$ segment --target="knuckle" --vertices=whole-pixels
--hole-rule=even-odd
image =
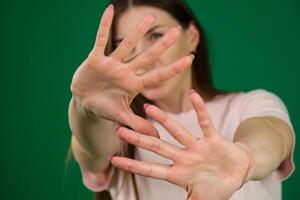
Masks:
[[[161,45],[165,50],[169,48],[170,44],[170,42],[166,39],[162,40],[160,42]]]
[[[160,71],[158,69],[155,74],[155,77],[157,81],[163,81],[163,77]]]
[[[137,146],[141,146],[142,145],[142,141],[140,137],[137,135],[132,135],[132,142]]]
[[[136,31],[140,34],[144,34],[146,29],[145,28],[143,23],[141,23],[136,26]]]
[[[101,32],[98,32],[96,37],[99,39],[108,39],[108,35]]]
[[[182,156],[180,153],[177,153],[173,154],[173,160],[176,161],[181,161],[183,157]]]
[[[181,71],[181,63],[176,63],[172,66],[172,70],[174,74],[180,73]]]
[[[98,40],[98,46],[101,47],[105,47],[106,45],[106,43],[107,39],[101,38]]]
[[[123,40],[122,45],[125,47],[123,48],[129,49],[129,50],[133,48],[134,45],[133,42],[128,39],[127,40]]]
[[[152,63],[156,60],[154,53],[151,51],[145,51],[145,53],[144,53],[146,58]]]
[[[133,128],[137,131],[141,131],[143,129],[143,125],[141,123],[135,122],[137,123],[133,123],[133,127],[131,128]]]
[[[179,127],[178,127],[174,133],[174,135],[179,136],[184,132],[183,128],[181,126]]]
[[[146,172],[151,178],[154,174],[153,168],[151,167],[149,167]]]
[[[165,114],[161,114],[160,118],[160,122],[163,124],[167,124],[168,123],[168,119],[166,115]]]
[[[107,41],[108,41],[108,36],[107,36],[103,34],[98,34],[97,36],[97,40],[98,46],[105,46]]]
[[[135,170],[135,166],[129,163],[127,163],[125,169],[129,171],[134,171]]]
[[[160,152],[161,150],[161,144],[157,142],[151,142],[150,147],[154,152]]]
[[[210,121],[207,119],[206,119],[200,122],[200,124],[201,126],[206,128],[210,127]]]

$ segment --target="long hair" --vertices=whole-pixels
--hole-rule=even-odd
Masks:
[[[149,6],[157,8],[165,11],[169,13],[174,19],[178,21],[182,28],[185,29],[192,23],[196,26],[201,36],[197,47],[195,52],[190,52],[195,55],[192,66],[192,85],[193,89],[200,93],[204,98],[207,102],[216,96],[220,94],[224,94],[228,92],[226,92],[216,89],[213,84],[211,73],[211,67],[210,67],[207,43],[204,30],[200,23],[195,16],[184,0],[111,0],[111,2],[114,6],[115,10],[114,18],[112,23],[111,32],[108,44],[106,48],[106,55],[109,55],[116,48],[114,45],[116,23],[123,13],[129,9],[133,7],[142,6]],[[143,105],[146,103],[154,103],[139,94],[134,99],[130,106],[133,112],[138,115],[145,118],[146,116],[144,112]],[[100,192],[94,193],[94,200],[105,200],[111,199],[108,191],[104,191]],[[135,149],[133,145],[128,145],[128,157],[134,158]],[[136,198],[139,199],[138,190],[135,179],[134,175],[132,174],[133,181]]]

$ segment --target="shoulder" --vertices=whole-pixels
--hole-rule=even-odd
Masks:
[[[282,119],[290,124],[290,122],[287,108],[281,98],[272,92],[262,89],[254,89],[256,90],[246,91],[234,92],[223,95],[216,96],[211,102],[208,102],[208,107],[211,107],[214,111],[230,113],[230,117],[234,116],[239,118],[239,121],[242,121],[246,119],[251,117],[264,116],[273,116]]]
[[[239,107],[241,120],[242,121],[246,119],[251,117],[264,116],[271,116],[279,118],[290,124],[290,121],[288,111],[286,106],[282,99],[279,96],[272,92],[262,89],[257,89],[251,91],[245,92],[241,92],[237,95],[236,96],[234,100],[235,105]]]
[[[245,91],[231,92],[224,94],[217,95],[210,103],[217,104],[238,103],[242,103],[249,100],[253,99],[253,100],[257,99],[261,100],[262,99],[275,99],[280,101],[280,98],[275,94],[271,92],[264,89],[254,89],[256,90]]]
[[[287,111],[286,107],[284,103],[280,97],[274,93],[263,89],[257,89],[255,90],[254,90],[246,92],[242,92],[237,96],[236,101],[239,101],[244,107],[245,110],[246,108],[247,107],[252,106],[264,108],[269,109],[274,108],[282,109],[286,111]]]
[[[238,97],[242,100],[246,101],[250,99],[254,99],[265,100],[269,99],[274,100],[281,101],[281,99],[274,93],[264,89],[257,89],[253,90],[245,92],[240,92]]]
[[[243,109],[243,107],[249,105],[250,102],[257,103],[268,100],[279,101],[281,101],[279,97],[273,93],[263,89],[254,89],[256,90],[247,91],[229,92],[229,93],[217,95],[213,100],[207,103],[208,105],[212,105],[213,107],[217,107],[219,108],[224,107],[228,107],[238,109]]]
[[[212,102],[214,104],[229,104],[232,106],[238,106],[242,108],[245,106],[249,106],[251,104],[255,104],[257,105],[262,104],[273,103],[277,103],[277,107],[279,105],[285,107],[284,103],[279,96],[272,92],[268,91],[264,89],[256,89],[254,90],[248,91],[244,91],[228,93],[224,95],[220,95],[215,97]]]

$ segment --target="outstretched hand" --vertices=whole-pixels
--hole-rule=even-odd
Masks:
[[[137,75],[137,70],[152,63],[170,47],[175,43],[180,34],[180,27],[178,26],[173,28],[168,32],[159,40],[150,47],[129,62],[122,62],[132,50],[143,36],[152,26],[156,17],[152,14],[145,16],[136,27],[120,44],[110,55],[106,56],[104,52],[108,41],[114,13],[114,9],[111,4],[105,11],[102,17],[94,46],[86,59],[77,70],[74,75],[72,80],[71,89],[73,96],[79,100],[85,108],[100,117],[106,119],[119,122],[145,134],[158,136],[151,125],[144,119],[135,115],[131,110],[129,106],[135,96],[141,92],[145,87],[154,86],[174,76],[190,67],[193,59],[193,55],[188,55],[165,67],[148,71],[142,74]]]
[[[155,120],[159,123],[178,141],[186,147],[181,148],[160,139],[142,134],[119,125],[115,129],[120,138],[136,146],[153,152],[173,161],[173,165],[167,165],[145,162],[117,156],[112,157],[111,162],[113,165],[121,169],[145,176],[165,180],[182,187],[188,192],[188,199],[207,200],[224,200],[230,198],[236,190],[238,190],[246,181],[252,161],[251,155],[249,153],[247,147],[240,143],[234,143],[229,141],[222,137],[214,127],[200,95],[193,91],[190,97],[194,108],[197,114],[199,124],[203,132],[203,137],[198,138],[191,134],[182,126],[170,118],[161,110],[155,106],[151,105],[145,105],[145,111],[147,115]]]

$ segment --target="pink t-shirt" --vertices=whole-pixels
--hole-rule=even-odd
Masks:
[[[233,142],[234,133],[241,122],[249,118],[257,116],[272,116],[280,118],[289,124],[293,130],[293,128],[290,122],[288,112],[284,104],[276,95],[264,90],[256,90],[248,92],[233,93],[229,95],[217,97],[212,101],[205,104],[215,127],[226,139]],[[281,199],[281,182],[289,177],[292,173],[294,169],[293,156],[293,152],[280,166],[273,174],[259,181],[250,181],[237,191],[233,195],[229,200],[277,200]],[[122,200],[133,200],[135,199],[132,181],[130,174],[121,170],[112,167],[108,175],[106,183],[100,185],[95,184],[87,172],[82,170],[83,180],[84,185],[92,191],[97,192],[107,189],[109,190],[113,199]],[[181,200],[186,199],[187,195],[186,191],[180,187],[169,182],[141,176],[135,174],[140,200],[155,200],[164,199]],[[194,109],[180,114],[176,114],[166,113],[172,118],[176,120],[192,133],[196,136],[202,136],[202,131],[198,123],[197,117]],[[171,161],[152,152],[140,148],[136,148],[135,158],[139,160],[167,164],[171,164]],[[154,121],[151,121],[158,131],[161,139],[182,147],[182,145],[171,136],[161,125]]]

